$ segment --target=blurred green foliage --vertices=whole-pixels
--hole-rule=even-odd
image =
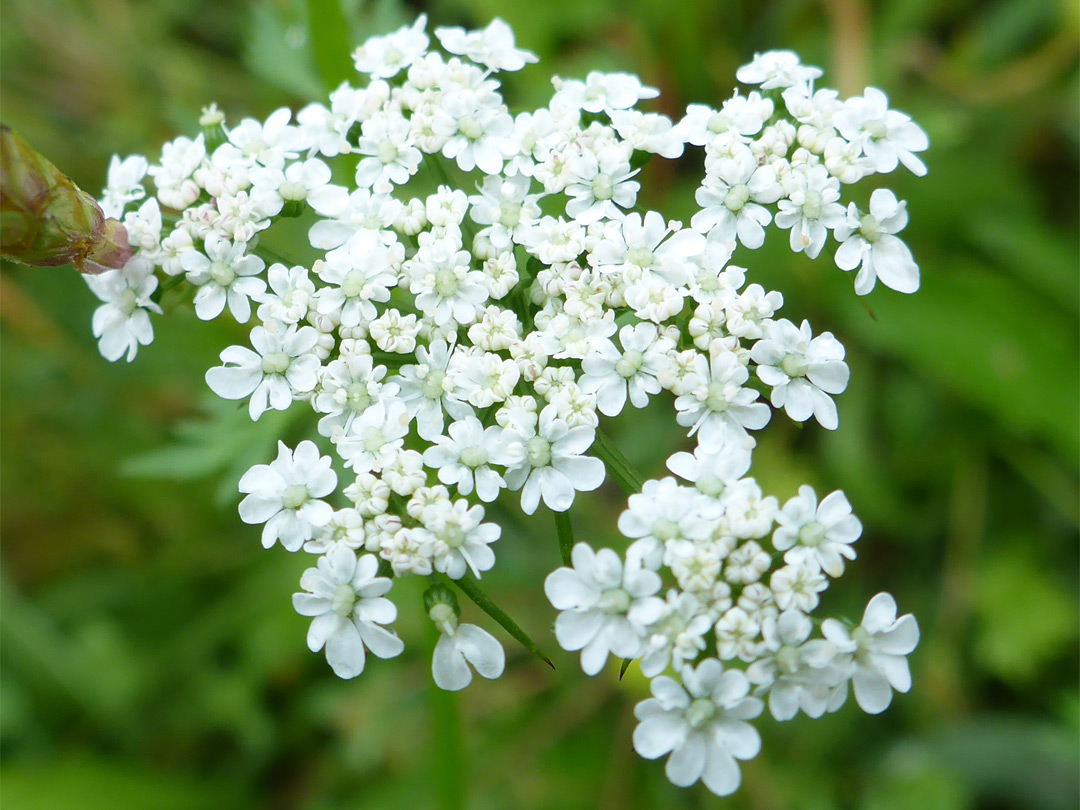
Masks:
[[[889,177],[913,215],[905,235],[923,271],[923,290],[907,298],[879,288],[865,303],[852,296],[848,275],[789,253],[782,234],[746,258],[755,280],[785,291],[787,317],[834,331],[848,348],[853,382],[840,401],[841,429],[836,434],[775,419],[754,458],[759,481],[783,501],[805,480],[822,492],[843,487],[867,527],[851,574],[827,596],[826,609],[855,616],[870,595],[885,588],[920,619],[924,640],[912,660],[915,688],[878,718],[853,707],[819,721],[761,722],[766,743],[729,808],[885,810],[1066,810],[1077,807],[1078,241],[1078,10],[1073,0],[739,0],[666,4],[637,0],[437,0],[425,8],[436,24],[480,24],[501,15],[543,62],[507,80],[508,94],[524,107],[546,101],[551,73],[582,75],[589,69],[629,69],[663,90],[660,109],[676,116],[689,101],[719,102],[732,92],[734,69],[757,50],[786,46],[826,69],[826,82],[850,95],[873,83],[929,131],[928,178]],[[3,445],[0,736],[2,796],[9,810],[224,808],[384,808],[448,806],[442,785],[460,785],[473,808],[629,808],[721,806],[703,787],[679,791],[631,751],[632,705],[647,688],[634,667],[618,685],[615,668],[588,680],[546,633],[553,615],[539,582],[560,560],[553,525],[503,512],[498,566],[484,581],[499,603],[555,656],[554,674],[509,642],[508,675],[451,699],[431,697],[430,640],[416,582],[395,587],[407,652],[400,660],[373,663],[357,682],[341,682],[304,645],[306,621],[292,612],[289,599],[307,559],[259,548],[257,528],[240,524],[235,511],[238,471],[272,456],[275,435],[298,439],[311,429],[293,414],[268,414],[256,425],[203,390],[202,373],[243,330],[178,312],[155,321],[156,341],[130,366],[102,361],[88,330],[94,299],[71,271],[4,267],[0,279]],[[286,0],[222,3],[209,0],[6,0],[0,42],[4,120],[85,188],[99,189],[112,152],[155,154],[161,141],[195,129],[200,106],[215,100],[233,120],[316,98],[344,69],[338,46],[410,21],[420,9],[392,0]],[[681,440],[668,411],[660,404],[610,426],[623,450],[650,475],[661,472],[659,451]],[[650,164],[644,184],[653,207],[687,219],[697,175]],[[574,504],[577,537],[610,545],[622,498],[607,488]]]

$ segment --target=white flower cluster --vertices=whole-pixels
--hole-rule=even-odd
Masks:
[[[866,209],[841,201],[841,187],[902,165],[922,175],[926,134],[873,87],[851,100],[813,85],[820,73],[784,50],[758,55],[736,77],[761,89],[735,94],[718,108],[691,104],[680,122],[636,107],[659,94],[631,74],[592,72],[583,80],[556,78],[548,106],[514,115],[504,102],[496,75],[536,61],[500,19],[480,31],[438,27],[434,50],[422,15],[414,25],[368,40],[352,54],[359,76],[321,103],[228,127],[215,106],[204,111],[202,134],[166,144],[156,164],[139,155],[112,161],[101,205],[124,223],[136,255],[124,269],[85,278],[102,302],[92,325],[106,359],[131,358],[154,337],[150,322],[164,289],[187,285],[198,318],[256,319],[247,345],[226,347],[205,381],[219,397],[245,401],[252,420],[302,401],[317,415],[323,449],[307,440],[242,476],[240,518],[262,526],[262,544],[319,555],[294,598],[296,611],[313,619],[307,641],[342,678],[360,674],[368,652],[387,658],[402,651],[389,591],[396,576],[432,577],[424,605],[441,634],[432,665],[436,684],[451,690],[504,670],[503,647],[483,629],[460,622],[456,598],[440,577],[467,583],[493,567],[500,527],[483,519],[503,489],[519,493],[522,511],[568,511],[578,492],[595,491],[620,464],[600,430],[600,420],[662,396],[698,447],[668,460],[675,478],[647,482],[618,521],[633,543],[626,555],[574,546],[573,565],[550,574],[545,589],[557,609],[556,638],[594,675],[610,656],[639,659],[656,695],[639,706],[635,747],[646,758],[672,752],[667,773],[679,785],[701,780],[717,794],[732,791],[740,779],[735,760],[754,756],[760,743],[748,721],[763,708],[751,685],[779,720],[838,707],[852,679],[860,706],[879,712],[909,683],[904,657],[918,640],[913,618],[896,619],[891,597],[875,596],[859,629],[826,620],[823,639],[810,641],[810,614],[862,530],[841,492],[819,501],[808,486],[782,509],[747,477],[753,438],[772,416],[758,389],[795,421],[838,427],[834,400],[849,381],[844,348],[833,336],[777,317],[783,296],[746,281],[746,269],[729,263],[737,247],[760,248],[770,223],[790,231],[791,249],[816,258],[833,234],[837,266],[855,270],[858,295],[881,283],[904,293],[918,288],[918,268],[897,233],[906,225],[906,207],[887,188],[873,191]],[[703,149],[704,175],[690,227],[638,206],[639,169],[649,158],[680,159],[689,145]],[[264,230],[299,216],[319,257],[308,265],[284,260],[260,243]]]
[[[913,651],[919,638],[917,623],[910,614],[898,619],[893,597],[879,593],[867,607],[861,626],[851,631],[835,618],[821,621],[822,638],[811,639],[813,613],[831,580],[841,575],[863,529],[842,492],[833,492],[820,501],[808,485],[781,507],[775,498],[764,496],[753,478],[743,477],[751,463],[746,441],[729,433],[727,441],[672,455],[667,467],[688,484],[671,477],[647,481],[619,518],[618,530],[633,541],[622,558],[612,549],[593,550],[582,542],[573,548],[572,564],[548,575],[544,590],[560,612],[555,625],[556,640],[567,650],[580,650],[584,673],[597,675],[610,656],[639,661],[642,673],[652,679],[652,697],[638,704],[634,745],[639,754],[650,759],[670,753],[666,773],[674,784],[686,786],[699,780],[720,796],[733,792],[741,782],[736,760],[755,757],[761,744],[757,731],[745,722],[761,714],[764,697],[775,720],[790,720],[800,711],[815,718],[841,707],[852,682],[857,703],[868,713],[880,713],[890,705],[893,689],[906,693],[912,684],[905,656]]]

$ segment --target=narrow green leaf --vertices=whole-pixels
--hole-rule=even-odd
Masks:
[[[622,680],[628,668],[633,659],[625,658],[622,662],[620,669],[619,676],[619,680]]]
[[[574,543],[574,538],[572,524],[568,512],[553,512],[554,516],[558,537],[562,561],[565,566],[571,566],[571,553]]]
[[[308,40],[313,60],[326,89],[331,91],[356,74],[350,56],[349,27],[343,13],[340,0],[307,0],[309,36]]]
[[[453,581],[473,602],[498,623],[514,638],[533,654],[554,669],[554,665],[525,631],[487,596],[480,587],[476,579],[471,574],[467,573],[462,579]]]

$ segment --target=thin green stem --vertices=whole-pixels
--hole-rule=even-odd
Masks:
[[[514,638],[534,655],[554,669],[554,665],[525,631],[487,596],[480,587],[476,579],[471,574],[467,573],[462,579],[452,580],[455,585],[479,607],[499,624]]]
[[[574,538],[572,524],[568,512],[553,512],[558,536],[560,551],[563,563],[567,567],[571,566],[571,553],[574,543]]]
[[[644,481],[643,477],[617,448],[610,438],[598,427],[595,434],[595,439],[592,447],[605,466],[617,485],[628,495],[640,492]]]

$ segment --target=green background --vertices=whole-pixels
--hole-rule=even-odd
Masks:
[[[445,700],[430,687],[430,632],[416,582],[395,587],[406,654],[343,683],[303,644],[307,621],[291,611],[290,596],[309,557],[260,549],[257,529],[238,521],[235,481],[248,465],[269,460],[277,434],[294,442],[311,431],[299,409],[252,424],[234,405],[214,401],[201,379],[221,348],[244,338],[234,323],[199,323],[188,310],[155,320],[156,341],[130,365],[104,362],[89,333],[95,299],[70,269],[2,268],[2,583],[0,594],[0,795],[7,810],[225,808],[606,808],[699,807],[894,810],[1066,810],[1077,807],[1077,533],[1078,507],[1077,6],[1072,0],[730,1],[557,0],[539,3],[447,0],[426,5],[434,24],[484,24],[498,14],[543,61],[506,81],[515,108],[545,103],[551,73],[581,77],[590,69],[629,69],[663,90],[659,109],[676,116],[691,101],[718,104],[732,92],[734,70],[757,50],[792,47],[847,96],[878,85],[931,136],[926,179],[899,172],[884,181],[910,202],[911,223],[904,234],[924,272],[922,290],[910,297],[880,288],[864,301],[851,294],[851,276],[788,252],[786,233],[772,231],[763,250],[738,254],[753,279],[784,292],[786,317],[833,331],[847,347],[853,381],[839,401],[841,429],[833,433],[775,418],[755,455],[755,475],[782,502],[806,481],[823,493],[842,487],[866,526],[851,572],[827,594],[823,610],[857,616],[870,595],[886,589],[918,617],[924,638],[911,660],[915,687],[880,717],[867,717],[852,704],[823,720],[761,721],[764,753],[744,767],[744,786],[729,800],[667,784],[661,766],[631,752],[632,706],[647,690],[635,666],[620,685],[614,665],[591,680],[554,643],[540,581],[560,558],[548,513],[527,522],[507,512],[488,589],[552,655],[558,670],[550,672],[509,641],[507,675]],[[161,141],[195,131],[200,106],[216,100],[232,121],[315,99],[349,64],[344,49],[413,19],[419,7],[341,0],[348,26],[334,24],[337,2],[5,0],[0,41],[3,119],[92,193],[101,188],[112,152],[156,155]],[[608,426],[627,454],[652,476],[680,439],[667,402]],[[648,166],[643,203],[688,219],[697,174]],[[622,496],[607,488],[577,501],[572,513],[579,539],[610,545]],[[467,604],[466,619],[497,628]]]

